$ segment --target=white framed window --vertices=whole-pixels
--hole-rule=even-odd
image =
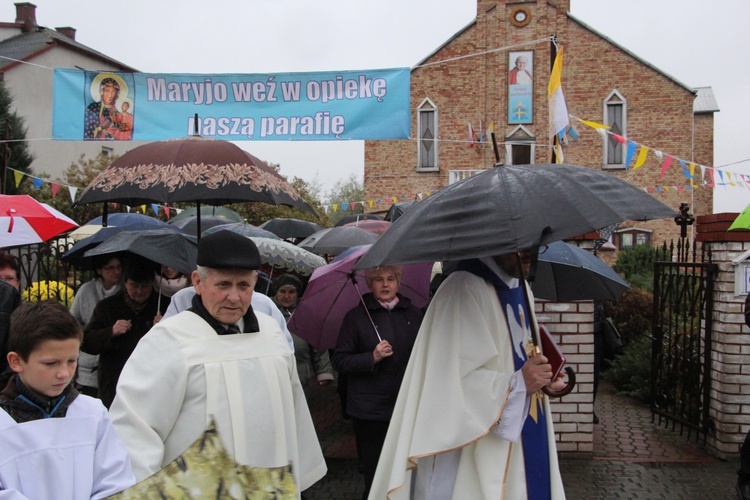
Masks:
[[[519,125],[510,134],[505,137],[505,164],[510,165],[535,164],[535,137],[524,125]]]
[[[422,101],[417,110],[417,128],[419,133],[418,146],[418,156],[417,171],[439,171],[438,150],[438,109],[430,99],[427,98]]]
[[[627,137],[627,101],[616,89],[603,101],[604,124],[610,126],[609,132],[604,140],[603,151],[603,168],[626,168],[626,145],[616,140],[612,134],[616,134],[622,137]]]

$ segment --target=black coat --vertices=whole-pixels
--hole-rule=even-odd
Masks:
[[[91,354],[96,354],[100,356],[97,371],[99,397],[108,409],[114,399],[117,382],[123,367],[139,341],[151,329],[157,310],[158,293],[152,292],[141,312],[135,313],[125,302],[125,288],[114,295],[101,300],[96,306],[85,329],[81,350]],[[132,323],[131,329],[125,334],[113,337],[112,328],[116,321],[128,318]]]
[[[366,420],[390,421],[403,377],[423,316],[420,310],[411,304],[409,299],[398,294],[399,303],[390,311],[382,306],[369,292],[363,297],[370,317],[361,303],[346,314],[341,329],[333,358],[334,368],[347,379],[346,404],[346,411],[350,417]],[[376,325],[381,338],[388,341],[393,347],[393,355],[375,364],[373,352],[379,340],[372,323]]]
[[[0,374],[7,368],[8,339],[10,324],[10,314],[21,304],[21,296],[16,288],[0,280]]]

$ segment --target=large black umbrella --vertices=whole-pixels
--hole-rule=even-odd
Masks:
[[[197,239],[193,236],[187,235],[172,228],[162,228],[149,230],[133,231],[123,231],[84,254],[84,259],[100,255],[125,252],[130,252],[162,265],[168,266],[178,270],[184,274],[189,275],[195,270],[197,255]]]
[[[356,227],[335,227],[322,230],[310,236],[298,244],[304,249],[317,254],[337,255],[352,247],[361,245],[372,244],[377,240],[378,236],[372,233]]]
[[[262,223],[259,227],[271,232],[283,239],[290,239],[305,238],[323,229],[321,226],[313,222],[294,218],[275,218]]]
[[[626,220],[641,220],[675,217],[678,213],[640,189],[610,174],[592,168],[570,165],[538,164],[497,167],[441,189],[409,209],[378,240],[358,264],[357,268],[375,267],[387,264],[432,261],[448,261],[497,255],[534,248],[538,244],[550,243],[583,234]]]
[[[589,251],[571,244],[560,242],[555,242],[540,248],[534,281],[531,286],[536,297],[557,302],[565,302],[581,300],[615,300],[629,287],[628,283],[599,258]]]

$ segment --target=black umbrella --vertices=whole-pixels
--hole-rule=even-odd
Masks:
[[[626,220],[641,220],[675,217],[678,213],[640,189],[610,174],[588,167],[548,164],[497,167],[441,189],[409,209],[378,240],[358,264],[357,268],[375,267],[387,264],[432,261],[448,261],[489,256],[530,249],[535,246],[577,236]]]
[[[283,239],[290,239],[305,238],[323,229],[321,226],[313,222],[294,218],[275,218],[261,224],[259,227],[271,232]]]
[[[130,252],[162,265],[171,267],[189,276],[195,270],[197,255],[197,239],[193,236],[187,235],[171,228],[163,228],[139,231],[123,231],[91,250],[87,251],[84,255],[84,259],[100,255],[124,252]]]
[[[221,206],[204,205],[200,207],[200,213],[201,217],[206,216],[217,216],[226,218],[228,223],[231,222],[243,222],[244,220],[241,214],[228,208]],[[197,216],[198,212],[197,207],[192,207],[183,210],[169,220],[170,223],[174,223],[184,218]]]
[[[594,254],[582,248],[563,242],[554,242],[540,249],[535,277],[531,287],[536,297],[557,302],[565,302],[581,300],[615,300],[629,287],[628,283]]]
[[[230,219],[223,216],[205,215],[194,215],[177,219],[172,219],[169,221],[169,225],[180,229],[187,234],[198,236],[198,225],[200,222],[201,235],[208,229],[221,225],[234,224],[243,224],[235,222]]]
[[[103,227],[90,236],[79,240],[62,256],[62,260],[73,264],[79,266],[88,264],[83,259],[85,253],[123,231],[136,231],[149,229],[168,228],[177,232],[184,232],[176,226],[172,227],[168,224],[158,219],[139,214],[121,213],[110,214],[109,222],[111,225]],[[98,217],[86,223],[98,226],[102,221],[102,217]]]
[[[384,218],[387,221],[394,222],[407,210],[416,204],[418,202],[411,201],[409,202],[397,202],[392,204]]]
[[[379,238],[375,234],[356,227],[334,227],[321,230],[299,243],[299,247],[317,254],[337,255],[352,247],[374,243]]]
[[[372,213],[364,213],[360,214],[351,214],[343,217],[335,223],[336,227],[342,226],[348,223],[360,221],[365,220],[385,220],[382,216]]]

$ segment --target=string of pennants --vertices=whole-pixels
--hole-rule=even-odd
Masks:
[[[25,178],[29,178],[34,189],[40,190],[46,182],[50,185],[52,197],[56,199],[61,187],[67,188],[71,201],[75,201],[77,192],[81,188],[50,181],[50,180],[34,176],[24,172],[8,167],[7,170],[12,171],[14,176],[14,184],[17,189]],[[184,210],[182,209],[153,203],[149,205],[142,205],[135,208],[145,215],[149,206],[153,210],[154,214],[158,215],[161,208],[164,212],[167,219],[171,218],[173,211],[175,216]],[[127,205],[124,205],[129,213],[132,207]],[[116,208],[118,203],[111,203]]]
[[[370,208],[376,203],[421,200],[425,197],[430,195],[431,191],[424,193],[418,193],[411,195],[392,196],[385,198],[379,198],[367,201],[364,200],[334,204],[323,205],[324,213],[341,211],[354,210],[359,206]],[[8,167],[8,170],[13,172],[15,185],[17,189],[25,178],[29,178],[34,189],[41,189],[45,183],[50,184],[52,196],[55,199],[62,187],[66,188],[69,194],[71,201],[75,201],[77,193],[81,188],[67,185],[45,179]],[[149,205],[142,205],[135,208],[145,214],[149,206],[157,216],[161,208],[169,219],[174,211],[174,215],[181,213],[183,209],[153,203]],[[124,205],[129,212],[132,207]],[[115,207],[118,205],[113,203]]]
[[[644,166],[650,152],[658,159],[661,164],[659,178],[663,178],[671,167],[678,164],[687,181],[685,185],[657,185],[641,188],[648,192],[668,192],[672,190],[711,188],[722,186],[743,187],[750,190],[750,175],[741,173],[722,170],[716,168],[698,164],[692,161],[683,159],[671,154],[667,154],[657,149],[631,140],[610,130],[609,126],[596,122],[569,115],[573,119],[593,129],[605,140],[609,137],[626,147],[625,169],[634,171]],[[579,135],[575,127],[571,124],[566,130],[566,139],[577,140]],[[700,181],[696,182],[698,168],[700,172]],[[715,177],[718,172],[718,179]]]
[[[685,185],[654,185],[641,188],[645,191],[653,193],[661,193],[673,191],[694,190],[701,188],[730,187],[742,187],[750,190],[750,175],[706,166],[665,153],[660,150],[632,140],[611,131],[607,125],[569,115],[573,119],[594,130],[604,139],[609,135],[616,141],[626,147],[625,169],[634,171],[642,167],[651,152],[661,163],[659,178],[663,178],[671,167],[678,164],[687,181]],[[397,195],[365,200],[361,200],[322,205],[324,212],[353,211],[358,207],[371,208],[377,203],[421,200],[431,195],[431,192],[420,192],[407,195]],[[53,198],[57,197],[60,187],[66,187],[73,202],[80,188],[53,182],[8,167],[13,172],[16,188],[27,176],[35,189],[41,189],[44,183],[50,183]],[[478,135],[469,122],[469,147],[489,142],[489,138],[494,129],[494,122],[490,122],[485,129],[484,124],[480,119],[479,131]],[[169,219],[173,210],[178,215],[183,209],[157,204],[150,204],[151,209],[158,215],[161,208]],[[565,131],[564,144],[579,139],[579,132],[572,123]],[[145,214],[149,205],[140,205],[139,210]],[[697,171],[700,170],[700,181],[696,182]],[[131,207],[127,206],[129,212]],[[487,142],[484,138],[486,134]]]

